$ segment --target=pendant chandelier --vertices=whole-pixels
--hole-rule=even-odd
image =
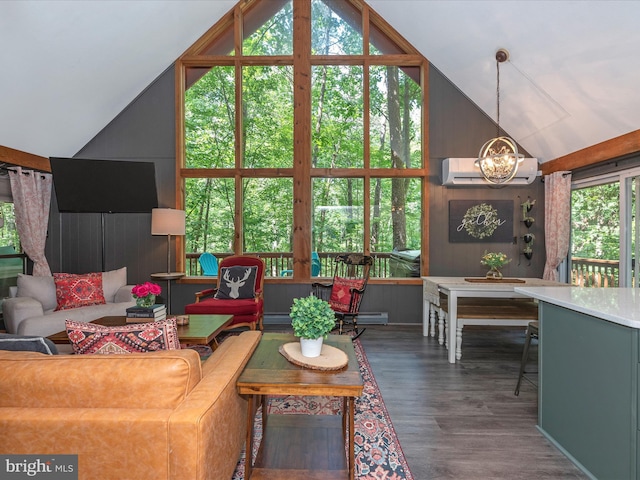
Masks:
[[[480,169],[485,180],[491,184],[498,185],[506,183],[513,179],[517,172],[519,164],[523,161],[524,155],[519,154],[516,142],[509,137],[500,135],[500,64],[509,59],[509,54],[507,50],[503,49],[499,49],[496,53],[497,85],[496,95],[497,101],[497,134],[496,138],[491,139],[482,146],[475,164]]]

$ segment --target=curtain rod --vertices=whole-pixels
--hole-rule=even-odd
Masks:
[[[47,178],[44,176],[50,172],[46,172],[35,169],[36,170],[32,169],[24,170],[24,169],[20,172],[25,175],[30,175],[31,173],[35,173],[40,174],[43,178]],[[13,171],[15,172],[18,167],[19,166],[13,166],[9,167],[2,165],[4,166],[0,166],[0,171],[6,172]]]
[[[562,177],[566,177],[566,176],[571,174],[573,172],[564,172],[563,174],[562,172]],[[544,183],[545,183],[545,176],[542,176],[541,178],[541,182]]]

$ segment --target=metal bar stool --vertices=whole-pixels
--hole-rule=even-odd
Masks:
[[[535,386],[536,384],[529,379],[526,375],[525,369],[528,359],[529,349],[532,338],[538,339],[539,323],[538,321],[529,322],[525,335],[526,337],[519,374],[518,381],[515,390],[514,395],[518,396],[522,380],[524,378]]]

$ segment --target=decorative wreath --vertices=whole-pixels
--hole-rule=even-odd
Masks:
[[[498,226],[498,211],[492,206],[483,202],[482,204],[475,205],[467,210],[463,218],[464,227],[466,232],[472,237],[479,239],[490,237],[495,231]]]

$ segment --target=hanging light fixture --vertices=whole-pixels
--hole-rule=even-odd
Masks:
[[[479,155],[474,164],[480,168],[482,174],[487,182],[497,185],[504,184],[513,179],[517,172],[519,163],[523,161],[524,155],[519,154],[516,142],[512,139],[506,136],[500,136],[500,63],[509,59],[509,52],[505,49],[499,49],[496,53],[497,85],[497,136],[484,144],[480,150]]]

